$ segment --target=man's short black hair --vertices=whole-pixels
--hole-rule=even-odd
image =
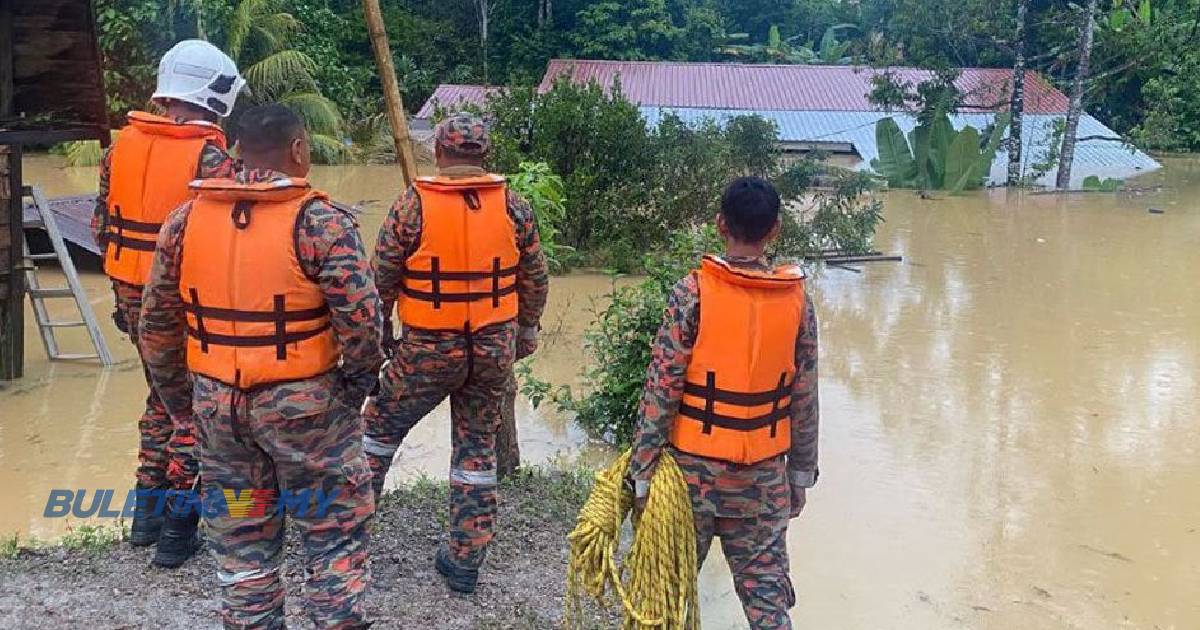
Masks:
[[[730,235],[738,241],[746,243],[757,243],[765,239],[778,221],[781,203],[779,194],[771,183],[761,177],[742,177],[733,181],[726,187],[721,200],[721,213]]]
[[[269,104],[251,108],[243,113],[238,122],[238,139],[243,151],[255,154],[266,154],[285,149],[294,140],[304,133],[305,125],[303,119],[296,113],[282,104]]]

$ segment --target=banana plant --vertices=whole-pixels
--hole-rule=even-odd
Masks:
[[[1010,120],[1009,114],[998,115],[985,139],[975,127],[967,126],[956,132],[947,113],[932,116],[930,122],[920,124],[906,137],[894,119],[890,117],[880,120],[875,127],[879,158],[871,162],[872,168],[886,179],[891,187],[958,192],[981,187],[1003,139]]]

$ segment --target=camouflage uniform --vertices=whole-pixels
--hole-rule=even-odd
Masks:
[[[703,563],[714,535],[719,536],[734,579],[735,586],[752,629],[791,628],[787,611],[796,603],[789,575],[786,535],[788,520],[797,514],[800,502],[793,507],[793,493],[815,485],[817,474],[818,407],[817,402],[817,323],[811,300],[806,300],[807,312],[796,346],[797,376],[793,392],[790,452],[749,466],[682,453],[669,444],[670,430],[678,410],[699,325],[700,299],[697,276],[691,273],[677,284],[669,299],[662,326],[655,341],[634,442],[630,476],[635,482],[647,482],[652,476],[659,453],[666,447],[678,462],[688,482],[696,523],[699,562]],[[761,270],[770,269],[765,260],[725,257],[732,265]]]
[[[138,424],[140,438],[139,461],[136,477],[139,487],[185,489],[192,488],[198,465],[193,453],[195,438],[193,427],[186,423],[191,417],[177,418],[173,421],[153,386],[139,347],[148,390],[145,409]],[[112,279],[115,306],[113,318],[118,329],[128,334],[134,345],[138,346],[138,324],[144,287]],[[107,232],[108,194],[112,170],[110,149],[103,154],[100,169],[99,192],[91,224],[93,235],[97,243],[104,247],[104,236]],[[196,172],[197,178],[219,178],[232,177],[238,168],[235,160],[215,144],[210,142],[202,150]]]
[[[381,491],[395,453],[412,427],[446,398],[450,396],[452,429],[450,542],[449,549],[453,562],[469,569],[479,569],[493,534],[496,505],[496,434],[501,422],[501,407],[515,357],[519,351],[518,328],[536,330],[545,305],[548,289],[548,276],[532,210],[522,198],[509,191],[506,206],[514,224],[520,257],[516,279],[519,307],[517,320],[491,325],[471,333],[405,329],[381,375],[379,395],[368,400],[364,411],[365,445],[377,496]],[[372,264],[386,314],[390,312],[402,289],[406,261],[420,245],[422,225],[421,199],[411,187],[393,206],[380,230]],[[486,174],[482,168],[458,166],[440,170],[439,174],[448,177],[472,177]],[[484,132],[480,129],[461,130],[467,137]],[[439,141],[446,142],[442,126]]]
[[[348,212],[325,202],[312,202],[304,210],[296,240],[298,258],[305,273],[316,278],[325,295],[342,360],[339,369],[308,379],[241,390],[201,375],[188,376],[185,360],[185,321],[180,290],[180,247],[191,204],[186,204],[170,216],[161,234],[142,314],[142,344],[146,359],[164,403],[174,416],[184,416],[194,411],[199,435],[201,476],[206,494],[226,489],[312,490],[339,491],[327,514],[290,517],[301,530],[306,559],[306,595],[309,614],[320,628],[365,628],[361,598],[369,577],[367,565],[368,522],[374,511],[368,468],[362,454],[358,409],[375,383],[382,358],[379,342],[381,320],[378,298],[355,220]],[[231,518],[226,515],[205,519],[206,532],[217,562],[225,627],[284,628],[284,588],[280,579],[284,518],[271,513],[263,517]],[[238,176],[244,182],[263,182],[285,177],[270,171],[248,171]]]

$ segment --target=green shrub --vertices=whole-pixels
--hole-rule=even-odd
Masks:
[[[542,247],[552,272],[562,272],[568,265],[567,257],[575,250],[570,247],[559,243],[560,227],[566,217],[566,212],[563,179],[552,172],[547,164],[543,162],[531,163],[522,161],[516,173],[508,176],[509,187],[528,202],[534,212]]]

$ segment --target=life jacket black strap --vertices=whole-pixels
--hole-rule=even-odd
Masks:
[[[786,372],[781,374],[777,385],[774,389],[762,392],[737,392],[716,388],[716,372],[711,370],[706,373],[706,381],[703,386],[689,381],[685,385],[683,393],[704,399],[703,409],[683,402],[680,406],[680,413],[704,424],[702,433],[710,435],[714,426],[735,430],[750,431],[770,426],[772,438],[776,437],[779,421],[789,417],[791,406],[791,392],[795,379],[789,379]],[[716,413],[714,404],[718,402],[725,404],[750,407],[769,404],[773,407],[771,412],[752,418],[740,418]]]
[[[498,257],[493,263],[493,270],[481,272],[459,272],[438,270],[437,274],[438,280],[466,281],[490,279],[497,276],[502,278],[516,275],[518,270],[517,266],[505,268],[498,268]],[[403,272],[405,279],[422,280],[434,280],[434,272],[407,269]]]
[[[193,303],[184,302],[184,310],[195,315],[198,319],[202,317],[220,320],[238,322],[253,322],[258,323],[279,321],[280,320],[292,322],[318,319],[329,314],[329,308],[325,305],[311,309],[285,311],[281,313],[277,311],[252,311],[204,306]]]
[[[404,286],[404,294],[408,297],[419,300],[433,302],[435,309],[440,307],[440,303],[465,303],[488,299],[492,299],[495,305],[499,298],[515,293],[517,289],[515,284],[500,288],[496,291],[480,292],[449,293],[443,292],[436,295],[431,292],[421,291]]]
[[[786,373],[781,375],[782,383],[771,390],[750,393],[729,391],[715,388],[709,389],[708,385],[701,385],[690,382],[685,383],[684,393],[699,397],[712,396],[716,402],[742,406],[753,406],[777,403],[790,395],[791,388],[793,381],[788,381]]]
[[[121,249],[127,249],[137,251],[154,252],[156,248],[156,240],[145,240],[133,238],[118,232],[108,234],[106,241],[107,243],[115,245],[116,249],[114,255],[114,259],[119,260]]]
[[[780,421],[789,418],[791,407],[790,403],[765,414],[750,418],[739,418],[714,412],[682,402],[679,408],[680,414],[705,424],[705,434],[711,434],[711,427],[715,426],[727,429],[741,431],[751,431],[774,425]]]
[[[431,302],[435,310],[440,309],[443,303],[464,303],[487,299],[491,299],[493,308],[499,308],[501,298],[517,291],[515,283],[507,286],[501,286],[501,279],[517,276],[518,266],[502,268],[500,258],[494,256],[491,270],[479,272],[471,271],[445,271],[441,269],[440,257],[431,257],[429,271],[417,270],[405,270],[405,280],[425,280],[431,283],[431,291],[427,292],[411,288],[406,283],[403,289],[406,296],[414,299]],[[452,292],[442,291],[442,281],[477,281],[490,279],[492,286],[490,292]]]
[[[200,301],[197,291],[194,287],[189,290],[190,302],[184,301],[184,310],[194,316],[196,325],[187,327],[189,334],[200,342],[202,352],[207,353],[210,344],[240,347],[253,347],[276,346],[276,360],[284,361],[287,357],[287,345],[316,336],[330,328],[330,323],[327,319],[315,330],[289,332],[286,325],[290,322],[310,321],[324,318],[330,313],[327,304],[316,308],[290,311],[286,309],[286,295],[280,294],[273,295],[273,309],[269,311],[254,311],[204,306]],[[205,327],[205,319],[235,322],[275,323],[275,332],[271,335],[226,335],[211,333]]]
[[[153,235],[157,235],[161,229],[163,225],[162,223],[152,223],[136,221],[124,218],[119,213],[119,207],[117,207],[118,213],[110,215],[107,221],[110,231],[119,232],[127,231]]]
[[[248,336],[240,335],[225,335],[205,331],[204,333],[189,325],[188,330],[189,335],[200,340],[201,344],[220,345],[239,347],[264,347],[285,345],[299,342],[320,335],[331,328],[330,322],[326,322],[313,330],[286,332],[281,336],[277,334]]]

